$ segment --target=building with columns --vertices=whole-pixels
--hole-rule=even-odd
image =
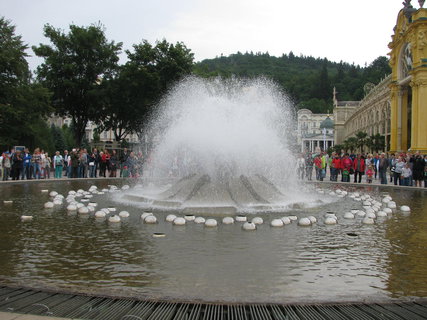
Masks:
[[[372,135],[379,133],[385,137],[385,150],[391,152],[418,151],[427,155],[427,9],[422,8],[422,1],[418,10],[412,7],[410,0],[405,0],[403,9],[399,12],[392,40],[388,45],[391,50],[389,54],[392,73],[375,86],[371,85],[365,86],[365,96],[362,101],[356,102],[337,101],[334,92],[335,144],[341,144],[346,139],[355,135],[359,130]]]
[[[334,146],[334,127],[333,116],[328,114],[315,114],[307,109],[300,109],[297,114],[298,121],[297,122],[297,141],[301,152],[309,151],[312,152],[316,152],[324,149],[325,151]]]
[[[417,9],[413,8],[409,1],[405,1],[403,9],[399,12],[392,40],[389,44],[390,52],[390,63],[392,70],[390,87],[391,123],[390,151],[395,152],[410,150],[423,153],[427,153],[427,9],[421,8]],[[420,5],[424,4],[420,1]]]
[[[380,134],[385,137],[385,150],[389,150],[390,140],[390,91],[389,87],[391,80],[391,76],[387,76],[377,85],[370,84],[365,86],[365,97],[360,101],[338,101],[334,93],[334,116],[336,120],[335,125],[335,144],[342,144],[344,140],[356,135],[360,131],[366,132],[370,136]]]

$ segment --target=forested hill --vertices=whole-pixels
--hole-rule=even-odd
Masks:
[[[268,77],[279,83],[294,102],[297,108],[307,108],[316,113],[322,113],[331,112],[333,87],[336,87],[338,100],[344,101],[353,100],[361,100],[364,95],[364,85],[369,82],[376,84],[391,72],[387,58],[383,56],[379,57],[368,66],[363,67],[342,62],[338,63],[318,58],[302,56],[296,56],[291,52],[280,57],[271,56],[267,53],[238,53],[226,57],[222,56],[212,59],[207,59],[195,64],[193,73],[205,77],[219,76],[228,77],[234,75],[247,78],[262,76]]]

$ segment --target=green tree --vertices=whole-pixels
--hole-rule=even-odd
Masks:
[[[368,149],[371,153],[373,152],[374,148],[373,143],[374,145],[374,140],[373,135],[367,137],[365,143]]]
[[[61,153],[68,148],[67,147],[65,140],[64,135],[62,130],[56,126],[52,124],[50,128],[52,139],[53,137],[53,142],[55,151],[60,151]]]
[[[321,71],[320,71],[318,79],[316,83],[315,84],[313,95],[318,98],[320,99],[327,100],[329,99],[332,93],[330,81],[327,68],[328,64],[328,60],[325,58],[323,62]]]
[[[357,141],[356,146],[356,147],[360,148],[360,152],[363,153],[364,149],[364,145],[365,146],[367,141],[368,135],[366,132],[360,131],[355,134],[355,136]]]
[[[93,138],[92,142],[95,143],[99,143],[100,141],[100,135],[98,131],[99,130],[94,130],[93,137]]]
[[[36,133],[36,126],[51,110],[49,106],[49,92],[39,84],[35,83],[31,81],[31,76],[26,59],[27,55],[25,51],[28,47],[22,42],[21,37],[15,34],[15,27],[7,20],[3,17],[0,17],[0,147],[7,148],[17,144],[33,148],[35,143],[33,138]]]
[[[69,126],[66,124],[64,124],[61,129],[62,133],[64,137],[65,143],[67,150],[70,150],[75,146],[74,131],[72,127],[74,125]]]
[[[371,136],[370,138],[372,141],[372,150],[378,152],[385,149],[385,136],[384,136],[379,133],[376,134]]]
[[[117,68],[118,56],[123,43],[109,42],[106,38],[103,27],[99,24],[86,27],[81,27],[74,25],[70,25],[70,30],[68,34],[49,25],[44,26],[44,35],[50,40],[51,45],[41,44],[33,49],[36,55],[45,59],[44,63],[37,70],[38,77],[53,93],[52,102],[56,113],[61,116],[70,116],[72,120],[76,146],[80,145],[85,135],[85,129],[89,120],[98,121],[102,116],[101,111],[101,101],[102,91],[99,87],[100,79],[109,79]]]
[[[348,151],[353,152],[357,147],[357,138],[355,137],[349,137],[348,139],[344,140],[343,145],[344,148],[346,152]]]
[[[152,115],[153,109],[167,89],[175,82],[192,72],[193,62],[193,54],[184,44],[179,42],[174,45],[164,40],[152,46],[148,41],[144,41],[140,44],[133,46],[133,51],[126,51],[129,59],[127,63],[119,69],[115,76],[102,84],[105,91],[103,111],[104,116],[99,125],[100,131],[113,130],[116,141],[120,141],[129,134],[142,132],[147,119]]]
[[[335,144],[337,145],[334,145],[331,149],[339,155],[341,154],[341,150],[344,150],[345,149],[344,145],[340,144]]]

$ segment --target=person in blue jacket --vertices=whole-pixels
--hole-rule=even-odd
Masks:
[[[28,179],[32,179],[32,156],[28,148],[26,148],[24,149],[23,160],[23,168],[21,176],[21,179],[24,179],[25,176],[27,180]]]

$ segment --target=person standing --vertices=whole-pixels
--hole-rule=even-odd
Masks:
[[[315,158],[314,159],[314,163],[316,174],[316,180],[321,181],[323,181],[323,177],[321,180],[322,174],[321,175],[322,166],[322,162],[320,154],[317,154]]]
[[[88,154],[88,159],[89,177],[92,178],[96,178],[96,160],[97,154],[95,154],[95,152],[90,153],[92,154]],[[95,150],[97,149],[92,149]]]
[[[422,187],[422,182],[424,179],[424,171],[426,164],[426,163],[422,156],[421,156],[419,151],[417,151],[414,157],[413,162],[413,168],[412,172],[413,176],[413,180],[415,181],[415,187]]]
[[[73,149],[71,154],[70,157],[71,174],[71,178],[77,178],[78,176],[79,158],[79,157],[77,149]]]
[[[331,181],[337,181],[339,172],[341,167],[341,160],[338,154],[334,153],[332,158],[331,165]]]
[[[28,181],[28,179],[32,179],[32,156],[28,148],[26,148],[24,149],[23,160],[23,168],[21,178],[24,179],[24,176]]]
[[[100,163],[100,167],[99,176],[102,177],[106,177],[107,173],[107,167],[109,162],[110,156],[107,150],[105,150],[105,152],[100,151],[100,156],[101,160]]]
[[[130,177],[136,177],[137,175],[136,169],[136,165],[137,159],[133,151],[131,153],[130,151],[129,157],[128,157],[126,162],[130,175]]]
[[[394,179],[394,185],[397,185],[399,182],[399,185],[402,185],[402,178],[401,176],[404,168],[406,164],[404,158],[403,160],[403,156],[399,156],[396,163],[393,177]]]
[[[68,167],[69,157],[68,150],[64,150],[63,163],[63,165],[64,175],[68,177]]]
[[[322,163],[321,171],[321,180],[322,182],[326,175],[327,166],[328,162],[328,158],[329,158],[326,152],[323,152],[321,158],[321,165]]]
[[[33,175],[34,179],[40,179],[41,177],[41,156],[40,149],[38,148],[36,148],[32,157],[32,159]]]
[[[85,152],[85,149],[82,148],[79,153],[79,159],[78,174],[78,178],[84,178],[86,177],[85,174],[87,163],[87,156]]]
[[[306,176],[307,180],[311,181],[312,180],[313,162],[313,158],[311,152],[307,153],[305,160],[306,170]]]
[[[3,181],[7,181],[9,178],[10,173],[11,169],[11,161],[10,154],[8,151],[3,153],[2,165],[3,169]]]
[[[297,160],[297,164],[296,162],[297,168],[297,174],[298,178],[302,180],[304,179],[305,167],[305,160],[302,153],[299,157]]]
[[[129,167],[127,165],[127,159],[129,158],[130,154],[130,153],[127,148],[123,148],[123,152],[120,158],[120,167],[121,171],[120,173],[120,177],[122,177],[122,170],[123,172],[125,165],[127,168],[128,171],[129,169]]]
[[[354,178],[354,183],[361,183],[362,175],[364,175],[365,169],[365,162],[363,156],[360,154],[358,154],[356,160],[355,158],[353,162]]]
[[[350,173],[352,166],[352,161],[347,152],[341,160],[342,178],[342,182],[350,182]]]
[[[116,177],[116,173],[118,165],[119,160],[118,159],[116,150],[112,150],[112,154],[111,154],[109,162],[110,166],[110,177]]]
[[[56,151],[55,155],[53,159],[53,164],[55,171],[54,176],[57,180],[58,179],[62,177],[62,172],[64,160],[59,151]]]
[[[21,172],[23,168],[23,159],[21,155],[21,151],[19,150],[18,150],[14,153],[13,157],[12,166],[12,180],[19,180],[21,176]]]
[[[408,163],[406,163],[402,170],[402,178],[403,182],[402,185],[407,186],[413,186],[410,183],[411,178],[412,174],[412,170],[410,168],[410,164]]]
[[[387,178],[386,176],[387,170],[389,167],[389,162],[387,158],[385,157],[385,153],[381,153],[380,157],[377,163],[377,172],[379,173],[380,183],[383,184],[387,184]]]
[[[373,179],[374,173],[373,165],[371,165],[373,164],[369,165],[367,170],[366,173],[367,178],[365,179],[367,179],[367,183],[371,184]]]
[[[373,163],[374,173],[375,179],[377,179],[378,171],[378,163],[380,159],[380,156],[376,153],[373,159]]]
[[[391,158],[389,162],[390,172],[390,183],[393,182],[394,174],[397,161],[397,160],[394,153],[392,155],[391,153]]]
[[[45,154],[45,179],[49,179],[50,178],[50,174],[52,165],[52,160],[47,151]]]
[[[101,159],[100,154],[97,149],[98,148],[93,148],[92,156],[94,160],[94,164],[95,168],[93,169],[94,171],[94,176],[92,177],[96,178],[97,177],[97,173],[100,168],[100,163]]]

